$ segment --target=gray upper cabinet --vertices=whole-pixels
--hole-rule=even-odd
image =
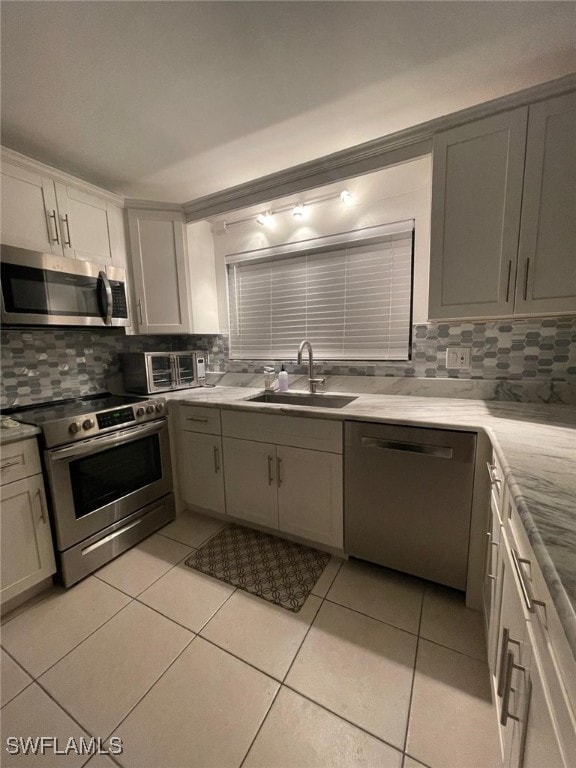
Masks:
[[[573,94],[497,115],[441,133],[434,137],[429,319],[485,318],[576,313],[576,218],[576,139],[575,98]]]
[[[520,239],[515,309],[518,314],[576,313],[576,94],[568,94],[530,107],[529,117]]]

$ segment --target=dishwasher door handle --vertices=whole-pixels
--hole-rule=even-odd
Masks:
[[[453,455],[453,451],[452,447],[395,441],[366,437],[361,437],[361,444],[362,448],[372,448],[417,453],[447,459],[451,459]]]

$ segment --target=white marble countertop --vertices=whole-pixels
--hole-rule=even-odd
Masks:
[[[18,427],[8,428],[0,428],[0,446],[5,445],[22,440],[35,437],[40,434],[40,429],[36,426],[24,424],[20,424]]]
[[[505,475],[535,554],[541,568],[573,652],[576,658],[576,407],[568,405],[552,405],[392,395],[361,394],[351,403],[340,409],[247,402],[247,398],[262,392],[262,388],[218,386],[168,394],[167,400],[182,403],[196,403],[209,406],[345,420],[362,420],[486,432],[503,466]]]

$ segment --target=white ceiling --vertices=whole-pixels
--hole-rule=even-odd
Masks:
[[[572,2],[444,2],[281,1],[277,2],[119,1],[24,2],[2,1],[2,144],[129,197],[181,203],[495,97],[576,71],[576,4]]]

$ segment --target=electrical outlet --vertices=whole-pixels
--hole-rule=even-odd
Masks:
[[[446,349],[446,365],[447,369],[459,369],[470,368],[470,356],[471,352],[470,348],[458,347],[452,347]]]

